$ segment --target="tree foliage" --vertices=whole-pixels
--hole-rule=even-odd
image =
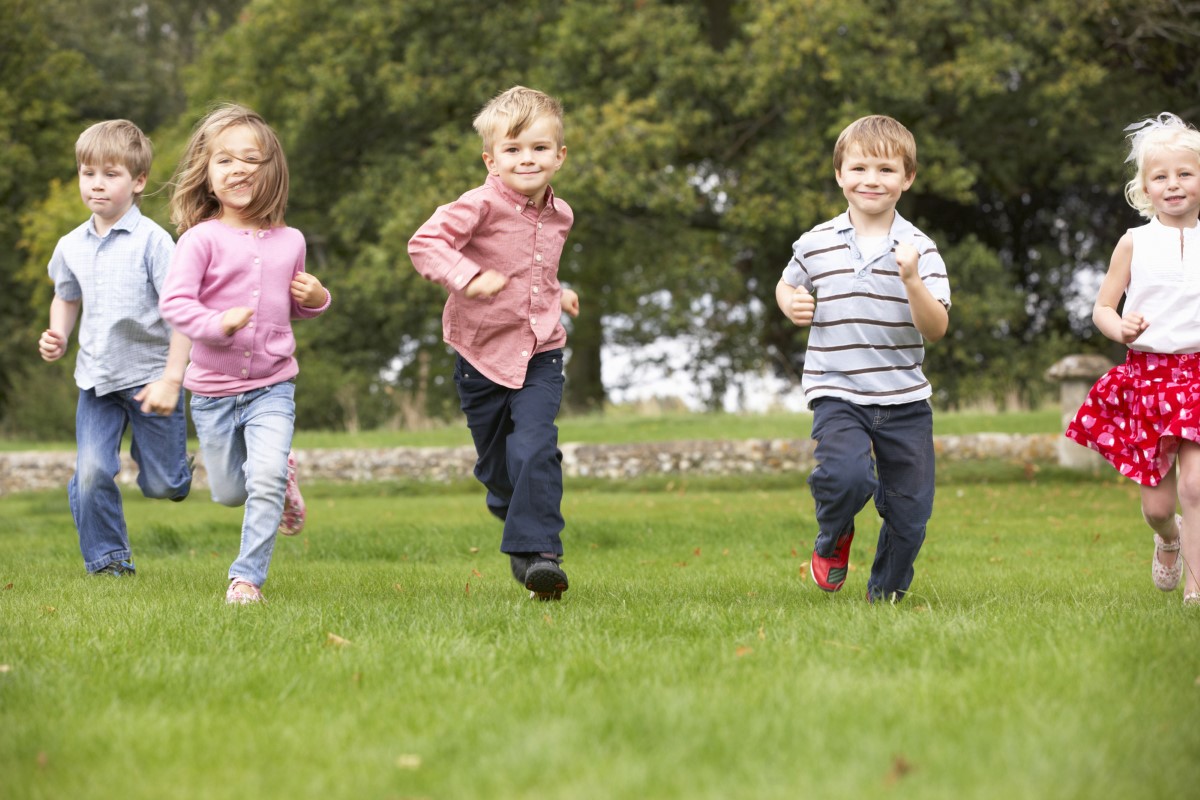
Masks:
[[[918,141],[921,169],[899,210],[938,240],[950,270],[954,301],[949,337],[928,350],[927,365],[941,402],[950,405],[987,397],[1037,399],[1045,367],[1068,349],[1109,347],[1080,316],[1092,303],[1081,277],[1103,269],[1114,241],[1137,220],[1121,199],[1124,124],[1169,109],[1200,124],[1199,4],[1186,0],[705,0],[546,0],[490,5],[462,0],[265,0],[200,4],[83,2],[92,13],[65,15],[66,2],[49,1],[54,27],[20,0],[0,0],[13,8],[0,101],[25,115],[0,117],[11,186],[10,210],[35,209],[25,220],[29,275],[44,274],[44,250],[60,223],[69,187],[49,188],[70,175],[70,143],[87,115],[142,117],[156,124],[157,180],[164,181],[190,128],[215,101],[241,101],[261,112],[281,133],[293,175],[289,220],[310,239],[310,268],[332,288],[337,311],[299,329],[307,383],[302,425],[339,426],[410,420],[454,409],[439,318],[443,290],[420,279],[407,260],[406,239],[436,208],[484,179],[472,117],[490,96],[518,82],[548,90],[565,101],[569,158],[554,187],[578,213],[560,270],[582,297],[583,314],[571,324],[567,403],[578,409],[602,405],[601,355],[604,345],[648,343],[671,337],[690,344],[690,367],[715,406],[748,370],[797,376],[805,337],[774,309],[773,288],[799,234],[845,208],[829,161],[836,133],[864,113],[890,113],[912,129]],[[39,320],[45,313],[28,288],[5,294],[13,310],[32,303]],[[38,60],[37,70],[9,71],[21,58]],[[140,56],[125,66],[119,54],[135,45]],[[150,213],[161,218],[162,196],[149,198]],[[0,351],[0,380],[15,373]]]

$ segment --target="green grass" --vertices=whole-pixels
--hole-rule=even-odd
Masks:
[[[1200,614],[1154,589],[1149,578],[1150,543],[1132,484],[1042,470],[1031,483],[1016,466],[946,468],[911,596],[899,606],[869,607],[862,598],[878,522],[871,508],[862,513],[846,590],[827,596],[802,577],[813,530],[812,505],[801,477],[568,483],[565,505],[570,590],[558,605],[528,602],[497,552],[499,533],[474,485],[309,485],[310,526],[297,540],[279,540],[263,607],[232,608],[222,605],[223,577],[236,548],[240,510],[219,507],[199,495],[180,505],[126,497],[140,575],[132,579],[85,578],[62,492],[4,497],[0,557],[0,797],[9,798],[520,798],[549,796],[569,798],[1152,798],[1188,796],[1200,780]]]
[[[656,415],[637,415],[618,409],[603,415],[565,415],[558,420],[561,441],[580,443],[614,443],[706,439],[807,438],[811,430],[811,413],[734,414],[673,412]],[[339,432],[297,430],[296,446],[303,449],[450,446],[471,445],[470,434],[461,419],[424,430],[370,431],[354,434]],[[1031,412],[939,412],[934,415],[935,434],[963,434],[985,432],[1024,434],[1058,432],[1061,428],[1060,412],[1055,408]],[[43,450],[65,450],[75,448],[72,441],[49,443],[7,437],[0,440],[0,451]]]

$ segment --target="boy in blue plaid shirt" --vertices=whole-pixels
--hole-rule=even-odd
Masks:
[[[42,359],[53,362],[65,355],[71,330],[80,322],[75,378],[79,389],[76,423],[77,464],[67,490],[87,572],[118,576],[135,574],[121,495],[115,479],[120,469],[119,449],[126,427],[132,430],[131,456],[139,465],[138,485],[146,497],[182,500],[189,494],[192,478],[186,450],[186,422],[182,401],[182,380],[191,344],[186,337],[172,332],[159,313],[158,298],[175,246],[168,232],[140,213],[140,202],[153,158],[152,146],[139,128],[124,119],[91,125],[75,143],[80,195],[92,216],[60,240],[47,268],[55,286],[48,327],[38,340]]]

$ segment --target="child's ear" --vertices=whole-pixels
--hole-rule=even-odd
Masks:
[[[142,173],[133,181],[133,194],[137,195],[142,193],[146,185],[148,177],[146,173]]]
[[[497,174],[497,172],[494,159],[491,153],[485,151],[481,154],[484,162],[490,174]]]
[[[905,181],[903,187],[903,191],[906,191],[910,188],[914,181],[916,176],[916,170],[909,174],[905,177]]]

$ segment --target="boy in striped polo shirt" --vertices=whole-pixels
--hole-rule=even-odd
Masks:
[[[933,241],[896,212],[897,202],[915,179],[917,163],[914,137],[903,125],[888,116],[872,115],[855,121],[839,134],[833,153],[834,175],[848,202],[849,210],[801,235],[775,292],[780,309],[796,326],[811,327],[801,382],[813,415],[816,465],[808,481],[814,498],[818,531],[810,564],[813,580],[823,591],[838,592],[846,578],[856,515],[872,496],[883,521],[867,590],[867,601],[898,600],[907,592],[932,509],[934,492],[931,386],[922,371],[924,340],[937,341],[947,332],[950,291],[945,266]]]

